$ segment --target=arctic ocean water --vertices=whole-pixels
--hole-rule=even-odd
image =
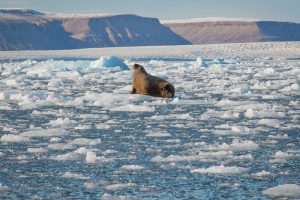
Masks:
[[[69,59],[53,58],[2,61],[0,65],[0,199],[215,199],[300,199],[300,150],[299,146],[300,116],[300,43],[262,43],[260,44],[246,44],[179,47],[161,55],[157,55],[164,47],[152,47],[155,56],[149,56],[149,49],[145,47],[145,57],[142,50],[138,52],[139,56],[131,55],[122,56],[109,52],[117,57],[99,55],[99,59],[85,59],[81,57]],[[164,99],[138,95],[130,95],[132,72],[126,67],[132,63],[141,63],[149,73],[162,77],[172,82],[176,88],[175,99]]]

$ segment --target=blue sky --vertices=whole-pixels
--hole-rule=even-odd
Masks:
[[[229,17],[252,18],[287,21],[300,22],[300,14],[299,10],[300,6],[300,0],[0,0],[0,8],[6,8],[10,7],[17,8],[29,8],[44,11],[68,13],[102,13],[137,14],[143,16],[156,17],[162,19],[180,19],[206,17]]]

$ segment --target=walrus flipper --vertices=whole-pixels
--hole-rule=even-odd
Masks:
[[[130,93],[131,94],[136,94],[136,89],[134,88],[133,87]]]

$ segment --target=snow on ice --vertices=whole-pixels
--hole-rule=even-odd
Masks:
[[[31,199],[80,197],[84,198],[121,199],[176,199],[185,195],[185,199],[238,199],[299,198],[300,162],[299,135],[300,125],[300,63],[300,42],[282,42],[278,43],[259,43],[191,46],[115,48],[52,51],[0,52],[0,150],[1,166],[0,199],[15,199],[19,197]],[[141,63],[151,74],[163,77],[176,86],[175,99],[164,99],[140,95],[131,95],[130,90],[133,76],[129,63]]]

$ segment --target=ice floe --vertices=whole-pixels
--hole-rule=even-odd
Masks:
[[[192,173],[196,173],[213,174],[241,174],[247,172],[248,170],[247,168],[234,166],[227,166],[222,165],[218,166],[214,166],[207,168],[200,168],[191,170]]]
[[[262,193],[271,197],[275,197],[290,198],[295,199],[300,197],[300,186],[296,184],[282,184],[284,185],[280,185],[273,187],[272,187],[263,191]]]

